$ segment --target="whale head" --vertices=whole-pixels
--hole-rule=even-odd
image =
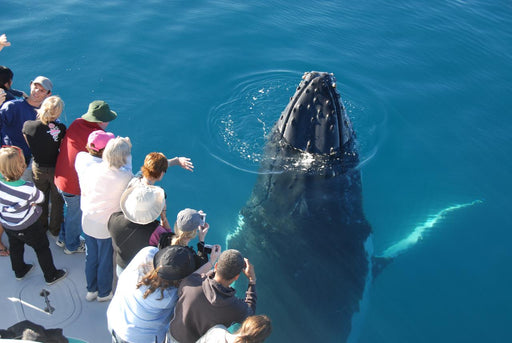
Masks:
[[[336,79],[332,73],[311,71],[304,74],[300,83],[290,101],[281,115],[276,125],[276,129],[279,133],[281,139],[296,149],[313,154],[336,156],[345,156],[345,158],[353,159],[358,156],[354,145],[355,134],[336,86]]]

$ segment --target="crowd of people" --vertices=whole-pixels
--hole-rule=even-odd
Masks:
[[[0,255],[10,257],[12,269],[17,280],[23,280],[35,267],[24,260],[25,244],[33,248],[47,284],[51,285],[66,278],[68,271],[55,267],[49,241],[54,241],[67,255],[85,253],[85,284],[84,297],[86,301],[110,302],[106,316],[113,343],[159,342],[262,342],[271,334],[271,321],[266,315],[256,315],[256,277],[254,266],[239,251],[232,249],[221,251],[221,245],[206,245],[205,239],[210,227],[204,211],[187,208],[178,213],[172,227],[167,214],[165,190],[155,184],[161,181],[170,166],[177,166],[193,172],[194,165],[188,157],[167,158],[161,151],[147,154],[140,172],[134,175],[132,171],[131,140],[127,137],[120,137],[106,131],[107,125],[119,116],[104,100],[90,102],[87,112],[67,126],[58,119],[64,108],[64,101],[53,93],[53,83],[46,76],[38,76],[31,81],[29,94],[13,89],[13,72],[7,66],[0,66],[0,129],[2,144],[0,151]],[[248,286],[244,298],[238,298],[232,285],[243,274],[248,279]],[[5,35],[0,35],[0,49],[10,45]],[[241,323],[240,329],[234,333],[227,331],[233,323]],[[197,236],[197,250],[188,245]],[[8,240],[8,248],[1,240],[4,231]]]

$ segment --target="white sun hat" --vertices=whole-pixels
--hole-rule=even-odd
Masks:
[[[120,204],[121,209],[127,219],[134,223],[145,225],[157,219],[161,213],[165,205],[165,193],[163,189],[157,186],[140,184],[137,184],[125,190],[121,197]]]

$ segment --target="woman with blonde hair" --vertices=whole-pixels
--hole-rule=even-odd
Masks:
[[[211,247],[205,245],[205,238],[209,228],[209,224],[205,221],[206,215],[202,210],[198,211],[194,209],[186,208],[178,213],[177,218],[174,224],[174,232],[167,231],[163,228],[159,227],[155,230],[150,238],[150,245],[156,246],[157,245],[161,248],[170,245],[188,246],[189,242],[197,236],[198,236],[199,241],[197,245],[197,253],[190,247],[194,254],[198,268],[208,262],[208,256],[211,252]]]
[[[271,319],[265,315],[254,315],[246,318],[239,329],[233,334],[230,333],[224,325],[217,325],[213,327],[195,343],[262,343],[269,337],[272,331]]]
[[[45,201],[41,204],[43,212],[39,219],[43,227],[56,237],[59,233],[60,229],[64,219],[63,212],[64,202],[56,187],[54,182],[55,168],[61,142],[66,132],[66,126],[58,120],[64,108],[64,103],[59,96],[50,96],[44,100],[41,106],[37,111],[37,119],[24,122],[22,131],[33,156],[32,167],[32,178],[35,185],[39,189],[44,193]]]
[[[108,229],[108,220],[113,213],[120,211],[120,199],[129,182],[133,176],[131,170],[131,143],[128,137],[117,137],[109,140],[103,151],[102,162],[82,165],[76,165],[81,191],[80,205],[82,212],[82,225],[86,247],[86,262],[85,266],[87,289],[86,301],[109,301],[112,297],[113,267],[113,252],[112,239]]]

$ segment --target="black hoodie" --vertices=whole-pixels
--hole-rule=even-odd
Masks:
[[[200,275],[196,273],[189,276],[182,281],[179,288],[178,293],[179,298],[175,308],[175,313],[170,325],[170,332],[173,337],[181,343],[194,343],[214,325],[221,324],[228,327],[235,323],[239,323],[244,322],[245,318],[255,313],[257,296],[256,293],[255,285],[249,285],[246,294],[245,300],[235,297],[235,290],[231,287],[226,288],[214,280],[214,272],[212,271],[207,274]]]

